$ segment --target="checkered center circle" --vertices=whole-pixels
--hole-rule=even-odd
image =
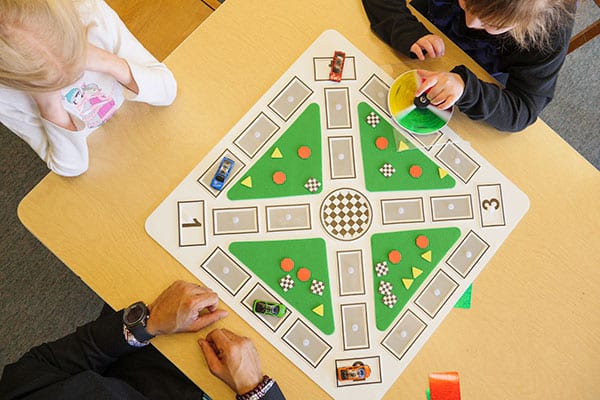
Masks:
[[[321,206],[321,220],[324,228],[328,234],[337,239],[347,241],[353,240],[358,238],[365,234],[371,225],[372,213],[371,207],[364,195],[352,189],[339,189],[327,195]]]

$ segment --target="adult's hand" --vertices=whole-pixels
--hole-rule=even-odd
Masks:
[[[258,352],[250,339],[246,337],[239,336],[228,330],[224,329],[215,329],[208,334],[205,339],[199,339],[198,342],[205,356],[209,368],[212,373],[223,381],[234,391],[238,394],[244,394],[256,388],[263,378]]]
[[[148,306],[150,315],[146,328],[149,333],[154,335],[184,332],[194,332],[206,327],[228,315],[226,311],[218,308],[219,299],[216,293],[205,287],[180,280],[175,282],[159,295],[157,299]]]

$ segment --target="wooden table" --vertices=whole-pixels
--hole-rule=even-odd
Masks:
[[[50,174],[20,203],[19,216],[24,225],[107,302],[118,309],[140,299],[151,301],[174,279],[196,279],[145,233],[144,222],[153,210],[290,65],[325,29],[336,29],[393,76],[418,66],[434,70],[465,63],[482,76],[488,76],[451,44],[444,59],[418,63],[396,55],[371,33],[360,0],[342,2],[258,0],[228,0],[165,60],[179,81],[179,95],[173,106],[158,109],[141,104],[126,104],[111,121],[88,138],[91,152],[90,171],[75,180]],[[600,174],[540,120],[521,134],[506,135],[457,113],[449,125],[531,198],[531,208],[476,281],[472,309],[453,311],[386,395],[387,399],[420,399],[428,385],[429,372],[451,370],[460,371],[463,399],[597,399],[600,394],[600,255]],[[289,399],[322,399],[327,395],[235,314],[217,324],[253,337],[261,355],[265,372],[276,377]],[[232,398],[229,389],[209,374],[196,340],[202,333],[156,338],[155,345],[215,399]]]

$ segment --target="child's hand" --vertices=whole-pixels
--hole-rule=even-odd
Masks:
[[[37,105],[42,118],[58,126],[71,131],[75,131],[77,130],[68,112],[64,108],[62,102],[62,96],[60,91],[53,91],[49,92],[39,92],[29,93]]]
[[[111,75],[120,83],[136,94],[139,94],[139,89],[126,60],[117,56],[117,55],[88,43],[86,63],[86,70],[105,73]]]
[[[448,108],[455,104],[462,95],[465,87],[464,82],[458,74],[447,72],[438,72],[418,70],[418,74],[423,80],[415,95],[416,98],[428,90],[427,96],[431,103],[438,108],[443,110]]]
[[[432,58],[435,58],[443,56],[445,51],[445,47],[444,42],[442,38],[436,35],[429,34],[420,38],[410,47],[410,51],[415,54],[418,59],[422,61],[425,60],[426,55]]]

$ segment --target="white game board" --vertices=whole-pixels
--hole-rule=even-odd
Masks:
[[[468,288],[529,208],[528,198],[449,127],[426,137],[391,129],[393,122],[387,110],[387,95],[392,79],[336,31],[325,31],[205,157],[147,219],[146,232],[160,244],[271,343],[335,399],[381,398]],[[338,367],[351,365],[359,360],[371,368],[370,377],[361,381],[338,381],[336,373]],[[254,298],[284,303],[289,308],[282,318],[254,314],[251,309]],[[236,162],[223,190],[214,190],[209,185],[224,155]],[[341,83],[328,80],[330,59],[336,50],[344,51],[347,55]],[[285,184],[266,183],[263,174],[279,161],[287,178]],[[297,144],[306,138],[312,152],[306,171],[295,153]],[[287,272],[265,260],[272,256],[278,261],[288,255],[285,249],[291,249],[296,266]],[[413,156],[420,161],[424,180],[409,175],[404,161]],[[380,135],[387,135],[389,148],[379,153],[369,147]],[[287,275],[296,285],[286,290],[278,282]],[[304,187],[308,176],[319,182],[309,189]],[[300,274],[302,266],[309,267],[310,280]],[[428,240],[415,247],[415,238],[424,235]],[[400,250],[402,261],[398,261],[392,250]],[[381,153],[388,157],[384,164],[378,158]],[[312,257],[312,265],[305,264],[304,257]]]

